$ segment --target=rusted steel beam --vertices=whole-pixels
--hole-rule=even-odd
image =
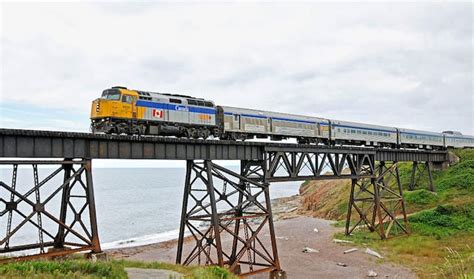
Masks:
[[[182,264],[200,264],[225,266],[242,276],[275,270],[280,270],[274,229],[271,208],[268,183],[264,182],[265,176],[265,162],[261,161],[247,161],[241,162],[241,172],[237,173],[209,161],[200,162],[188,161],[187,166],[185,188],[185,195],[183,199],[182,217],[176,262]],[[184,250],[184,231],[186,227],[191,233],[192,250],[185,255]],[[223,246],[220,239],[225,236],[230,237],[232,242],[232,247]],[[270,248],[263,245],[262,239],[270,237]],[[265,227],[270,235],[262,235]]]
[[[23,161],[9,161],[13,167],[13,179],[10,186],[4,178],[0,176],[0,191],[7,193],[11,198],[7,201],[0,199],[0,203],[6,208],[0,214],[2,221],[6,221],[7,230],[4,236],[0,236],[0,253],[9,255],[0,261],[5,262],[68,254],[88,250],[92,252],[101,252],[96,219],[94,195],[92,181],[91,160],[75,160],[67,159],[62,161],[54,161],[59,166],[57,169],[39,168],[40,165],[53,165],[52,161],[35,160]],[[19,164],[31,164],[33,170],[32,175],[32,186],[23,185],[19,188],[16,184],[16,171]],[[30,239],[31,243],[17,243],[15,236],[26,230],[25,224],[31,224],[38,230],[37,239]],[[59,212],[51,211],[49,205],[50,201],[60,196],[61,203]],[[33,249],[33,255],[18,257],[10,255],[8,253],[25,251]],[[61,185],[57,185],[54,178],[63,174]],[[39,172],[50,172],[41,182]],[[70,195],[71,189],[76,189],[79,193],[83,192],[83,195]],[[57,227],[43,225],[47,219],[49,223],[53,222]],[[74,203],[73,199],[82,199],[80,204]],[[13,227],[12,220],[13,214],[17,221]],[[69,222],[66,216],[70,214],[74,216]],[[8,219],[2,218],[8,214]],[[48,247],[55,247],[47,251]],[[29,204],[26,208],[23,204]]]

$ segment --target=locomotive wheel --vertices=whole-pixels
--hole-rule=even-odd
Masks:
[[[208,136],[208,131],[204,129],[200,129],[199,132],[199,137],[204,138],[202,139],[206,139]]]
[[[190,137],[195,138],[193,139],[198,139],[199,137],[199,130],[195,129],[196,128],[191,128],[190,131]]]

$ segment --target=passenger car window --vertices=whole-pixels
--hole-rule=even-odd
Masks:
[[[179,99],[170,98],[170,100],[169,98],[170,103],[175,103],[180,104],[183,102]]]

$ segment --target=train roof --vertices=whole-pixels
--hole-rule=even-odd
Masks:
[[[206,100],[203,98],[199,98],[191,96],[181,94],[165,93],[157,92],[153,92],[137,90],[132,90],[135,91],[140,95],[143,96],[152,96],[150,97],[157,96],[162,96],[173,97],[191,99],[202,100]]]
[[[293,114],[274,112],[262,110],[251,109],[234,107],[226,106],[220,106],[224,111],[225,112],[229,112],[245,114],[259,116],[264,116],[278,118],[285,118],[299,120],[313,121],[322,122],[328,122],[328,120],[323,118],[308,116]]]
[[[437,136],[441,136],[443,135],[442,133],[426,131],[422,130],[407,129],[403,128],[399,128],[400,132],[402,133],[406,133],[421,134]]]
[[[333,124],[338,125],[344,126],[358,128],[356,127],[365,128],[370,128],[384,130],[395,132],[397,131],[395,127],[384,126],[380,125],[370,124],[354,122],[347,121],[337,120],[330,119],[331,123],[335,123]]]
[[[474,136],[470,135],[464,135],[460,134],[462,135],[456,134],[446,134],[444,133],[445,136],[451,138],[459,138],[474,139]]]
[[[188,100],[193,100],[200,101],[212,104],[213,107],[215,103],[211,100],[207,100],[203,98],[199,98],[187,95],[179,94],[168,93],[156,92],[147,91],[131,89],[127,89],[126,87],[120,86],[115,86],[105,90],[116,89],[121,89],[125,90],[134,91],[138,94],[140,99],[142,100],[155,101],[160,99],[161,98],[166,98],[170,99],[172,98],[179,99],[184,103],[189,103]]]

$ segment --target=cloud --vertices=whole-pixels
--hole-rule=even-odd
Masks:
[[[453,130],[474,134],[473,59],[473,30],[472,3],[368,3],[364,4],[332,3],[153,3],[145,2],[117,3],[2,3],[1,66],[1,108],[21,105],[20,110],[48,110],[41,119],[27,114],[20,121],[3,110],[0,116],[16,127],[42,126],[53,129],[73,125],[74,129],[87,130],[90,103],[103,89],[116,85],[152,91],[182,93],[212,99],[218,104],[247,107],[378,124],[436,131]],[[45,119],[65,119],[65,123]]]

